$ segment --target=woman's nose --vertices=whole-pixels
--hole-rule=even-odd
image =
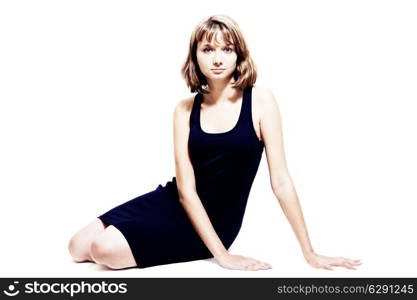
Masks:
[[[213,64],[216,64],[217,65],[222,63],[222,60],[221,53],[220,53],[216,51],[214,53],[213,60]]]

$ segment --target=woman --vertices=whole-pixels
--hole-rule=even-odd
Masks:
[[[242,270],[253,270],[270,269],[271,265],[253,258],[232,254],[228,252],[240,229],[250,190],[265,147],[270,174],[270,180],[272,188],[295,232],[305,258],[313,267],[329,269],[333,266],[341,266],[352,269],[359,265],[360,261],[339,257],[329,257],[316,254],[311,246],[294,186],[286,166],[281,129],[281,121],[278,106],[271,92],[265,88],[255,87],[256,71],[242,34],[237,24],[227,16],[217,15],[201,21],[192,33],[188,56],[182,69],[182,73],[191,91],[197,94],[176,104],[174,115],[174,149],[176,169],[176,176],[164,186],[159,185],[155,190],[126,202],[101,215],[72,237],[69,244],[69,251],[76,261],[92,261],[116,269],[134,267],[143,268],[152,266],[214,257],[215,261],[224,268]]]

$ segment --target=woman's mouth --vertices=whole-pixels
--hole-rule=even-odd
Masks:
[[[220,73],[224,71],[226,69],[222,68],[213,68],[215,69],[210,69],[215,73]]]

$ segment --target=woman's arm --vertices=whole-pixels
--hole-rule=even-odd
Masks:
[[[176,172],[176,179],[179,196],[180,201],[196,230],[203,241],[214,257],[224,254],[227,250],[218,236],[206,212],[196,191],[194,171],[189,157],[188,148],[189,126],[189,119],[192,107],[193,97],[179,102],[175,108],[174,115],[174,149]]]
[[[192,224],[201,238],[220,266],[230,269],[241,270],[255,270],[268,269],[272,267],[271,265],[255,259],[239,255],[233,255],[229,253],[218,236],[196,191],[195,178],[193,167],[190,160],[188,150],[189,124],[190,115],[194,98],[189,98],[178,103],[175,109],[174,116],[174,147],[176,171],[176,179],[180,202],[184,208]]]
[[[260,107],[260,121],[261,135],[264,142],[270,177],[270,182],[273,192],[278,200],[283,211],[291,225],[294,232],[302,249],[303,253],[309,253],[313,251],[309,238],[299,201],[291,177],[287,168],[284,149],[281,118],[278,105],[272,93],[268,89],[261,87],[256,87],[254,90],[254,97]]]
[[[359,260],[352,260],[341,257],[334,258],[317,255],[314,251],[311,244],[298,197],[291,177],[287,167],[283,142],[282,125],[280,113],[278,105],[272,93],[268,89],[257,87],[254,90],[254,97],[259,104],[261,113],[260,120],[261,135],[264,142],[270,177],[270,183],[273,191],[299,242],[303,254],[308,263],[315,267],[329,269],[333,266],[343,266],[350,269],[359,264]]]

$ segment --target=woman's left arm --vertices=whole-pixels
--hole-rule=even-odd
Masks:
[[[355,269],[355,267],[361,264],[360,260],[354,260],[342,257],[329,257],[316,254],[312,247],[308,234],[301,207],[292,179],[287,168],[283,142],[282,125],[279,108],[274,96],[270,90],[262,87],[256,87],[254,90],[254,97],[258,105],[258,110],[260,113],[260,121],[261,137],[264,142],[266,154],[270,177],[270,183],[273,191],[298,240],[303,254],[307,262],[312,266],[316,268],[322,268],[332,270],[331,266],[341,266],[350,269]]]

